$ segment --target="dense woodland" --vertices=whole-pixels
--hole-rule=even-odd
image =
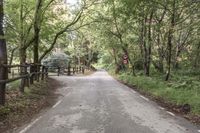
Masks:
[[[161,97],[169,95],[169,100],[179,104],[191,104],[194,109],[194,112],[199,114],[200,110],[200,82],[200,22],[200,2],[197,0],[86,0],[78,1],[76,5],[72,6],[67,1],[59,0],[6,0],[3,5],[1,0],[0,17],[0,32],[1,36],[0,43],[0,59],[1,63],[10,64],[40,63],[50,55],[55,48],[60,48],[73,59],[75,63],[81,60],[84,64],[89,65],[98,62],[97,66],[104,67],[118,75],[121,79],[145,88],[145,87],[150,89],[145,91],[153,91],[153,94]],[[6,78],[7,72],[2,68],[0,72],[0,80]],[[128,64],[124,64],[123,59],[124,54],[128,56]],[[151,90],[151,88],[159,88],[158,91]]]

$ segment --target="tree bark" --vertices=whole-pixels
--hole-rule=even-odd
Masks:
[[[143,60],[144,72],[146,76],[149,76],[148,61],[148,52],[147,41],[146,37],[147,39],[147,24],[146,26],[147,22],[147,15],[144,15],[144,18],[142,26],[144,27],[142,27],[143,31],[142,29],[143,33],[142,34],[143,38],[142,36],[143,40],[142,42],[143,44],[142,43],[143,48]]]
[[[7,64],[7,52],[6,41],[4,37],[3,26],[4,15],[3,4],[3,0],[0,0],[0,80],[6,80],[8,77],[8,73],[7,68],[2,66],[3,64]],[[6,84],[4,83],[2,84],[0,84],[0,105],[4,105],[5,103],[5,94]]]
[[[26,50],[24,42],[24,20],[23,16],[24,14],[23,12],[24,8],[23,3],[24,5],[23,0],[20,0],[20,10],[19,8],[20,12],[20,16],[19,19],[20,25],[19,23],[20,27],[20,40],[19,44],[20,42],[19,49],[19,53],[20,65],[25,65],[26,63]],[[19,86],[19,91],[22,93],[24,93],[25,81],[25,79],[21,79],[20,88]],[[24,75],[25,72],[25,68],[24,67],[20,67],[20,75]]]
[[[171,67],[172,53],[172,43],[173,35],[175,24],[175,10],[176,10],[175,8],[176,4],[176,0],[173,1],[172,9],[172,13],[170,27],[168,34],[168,44],[167,42],[168,47],[168,51],[167,66],[167,74],[165,80],[168,81],[170,77],[171,71]]]
[[[153,35],[151,35],[152,33],[151,29],[152,31],[152,22],[154,11],[152,10],[150,14],[149,20],[148,33],[148,47],[147,58],[147,62],[146,75],[149,76],[150,76],[150,71],[151,61],[152,47],[152,40],[151,36]]]
[[[26,49],[24,49],[24,27],[23,12],[23,8],[24,10],[23,5],[23,0],[20,0],[20,15],[19,19],[20,25],[19,23],[20,27],[20,33],[19,37],[20,35],[20,40],[19,45],[20,43],[19,49],[19,53],[20,63],[21,65],[25,64],[26,60]]]
[[[160,36],[161,32],[159,28],[157,36],[157,43],[159,48],[158,49],[158,54],[159,58],[158,63],[156,63],[157,68],[160,73],[164,73],[164,62],[163,64],[164,58],[164,49],[162,44],[161,46]]]
[[[26,65],[26,49],[22,48],[18,51],[20,51],[20,64],[22,65]],[[19,91],[22,93],[24,93],[24,89],[26,81],[24,78],[22,80],[21,78],[20,88],[19,86]],[[25,71],[26,73],[26,68],[24,67],[20,67],[20,75],[22,75],[26,74]]]
[[[39,63],[39,41],[40,37],[39,39],[40,30],[41,16],[42,8],[41,10],[42,6],[42,0],[37,0],[36,3],[35,13],[34,20],[35,18],[34,23],[34,42],[33,49],[34,63],[37,64]]]
[[[157,21],[158,21],[156,29],[156,37],[157,35],[156,39],[158,48],[158,50],[157,50],[159,58],[158,63],[156,62],[153,63],[156,69],[159,69],[157,70],[161,73],[164,73],[164,62],[163,62],[165,57],[164,46],[165,45],[161,44],[161,38],[162,34],[161,29],[161,24],[163,21],[163,20],[165,17],[167,9],[167,6],[165,6],[163,12],[161,16]]]

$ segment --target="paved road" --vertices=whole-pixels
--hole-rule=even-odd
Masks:
[[[63,76],[55,78],[64,84],[66,86],[57,90],[62,96],[58,100],[58,102],[49,110],[36,119],[31,123],[26,125],[19,130],[18,133],[198,133],[198,128],[194,126],[186,120],[182,118],[175,116],[169,112],[162,108],[161,108],[155,103],[141,96],[141,95],[115,80],[104,71],[99,71],[94,74],[90,76],[84,77],[67,77]]]

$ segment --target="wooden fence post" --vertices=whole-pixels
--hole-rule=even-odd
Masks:
[[[45,72],[45,66],[42,66],[42,75],[41,80],[44,80]]]
[[[0,105],[5,105],[5,97],[6,83],[0,83]],[[4,67],[1,63],[0,65],[0,74],[3,74],[0,76],[0,80],[4,80],[7,79],[5,73],[6,75],[6,67]]]
[[[58,67],[57,76],[60,76],[60,67]]]
[[[0,83],[0,105],[5,105],[5,94],[6,84],[4,83]]]
[[[76,67],[76,73],[80,72],[78,71],[78,67]]]
[[[25,77],[25,86],[29,87],[29,80],[30,82],[29,78],[30,80],[29,75],[26,79]],[[27,69],[28,67],[29,66],[25,66],[24,70],[25,68],[25,73],[23,74],[27,75],[28,73]]]
[[[82,68],[82,72],[84,75],[85,71],[84,67],[82,67]]]
[[[79,67],[79,72],[81,73],[82,72],[81,67],[80,65]]]
[[[45,67],[45,74],[46,72],[45,76],[46,74],[46,80],[48,77],[48,67]]]
[[[70,76],[71,74],[71,67],[70,62],[68,66],[68,71],[67,75]]]
[[[14,77],[14,71],[13,69],[11,73],[12,77],[13,79]],[[10,68],[10,70],[11,70],[11,69]]]
[[[37,75],[36,73],[37,77],[37,82],[41,81],[40,80],[40,72],[39,74],[40,70],[40,65],[37,64],[36,67],[37,72],[36,70]]]
[[[33,84],[34,82],[34,73],[33,75],[34,69],[34,65],[32,64],[30,64],[30,73],[29,71],[30,75],[30,84]]]
[[[27,79],[23,78],[22,77],[20,85],[19,90],[21,93],[24,93],[24,89],[26,81],[26,80]],[[26,70],[24,66],[21,66],[21,70],[20,75],[22,76],[26,74]]]
[[[73,67],[73,74],[75,74],[75,67]]]
[[[33,81],[37,80],[36,79],[36,73],[35,75],[36,69],[36,65],[34,63],[32,67],[32,72],[34,73],[33,76]]]

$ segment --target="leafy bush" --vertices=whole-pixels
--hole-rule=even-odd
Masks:
[[[137,59],[139,60],[135,61],[134,66],[135,64],[135,69],[139,70],[143,70],[143,60],[141,59]]]
[[[42,61],[42,64],[46,66],[54,68],[57,67],[55,68],[59,67],[62,68],[66,68],[68,65],[70,61],[70,57],[64,53],[60,52],[61,53],[55,53],[46,59]]]

